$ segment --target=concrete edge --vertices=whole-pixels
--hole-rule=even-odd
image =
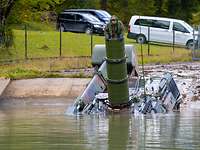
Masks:
[[[79,96],[83,91],[84,90],[91,79],[87,78],[37,78],[36,79],[32,79],[14,80],[9,82],[11,83],[6,86],[8,87],[3,89],[5,90],[2,92],[2,97],[13,97],[17,98],[36,97],[68,97],[73,98]]]
[[[10,82],[10,79],[0,78],[0,98],[1,96],[5,90],[8,86]]]

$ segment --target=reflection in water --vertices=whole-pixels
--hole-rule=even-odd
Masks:
[[[129,133],[129,116],[127,115],[122,115],[118,114],[114,115],[109,116],[109,134],[108,138],[109,140],[108,145],[109,149],[116,149],[125,150],[127,149]]]
[[[86,116],[78,118],[77,123],[79,126],[79,130],[81,133],[83,132],[84,137],[87,141],[86,149],[91,149],[95,148],[97,150],[105,150],[107,149],[108,137],[108,118],[107,118],[104,116],[99,115],[95,115],[93,116]]]
[[[41,99],[37,100],[27,99],[25,100],[3,100],[0,104],[0,149],[5,150],[30,150],[34,149],[41,150],[53,150],[57,149],[62,150],[70,149],[81,150],[105,150],[107,149],[112,150],[153,149],[200,149],[200,118],[200,103],[193,103],[180,112],[178,112],[167,114],[158,114],[151,116],[140,115],[135,116],[126,112],[116,114],[83,116],[64,116],[65,109],[69,105],[65,99]]]

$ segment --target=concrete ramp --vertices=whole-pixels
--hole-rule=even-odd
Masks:
[[[88,83],[89,83],[90,79],[68,78],[37,78],[35,79],[30,79],[14,80],[10,83],[8,87],[2,95],[2,97],[49,97],[75,97],[79,95],[85,88]]]
[[[10,79],[8,79],[0,78],[0,97],[10,82]]]

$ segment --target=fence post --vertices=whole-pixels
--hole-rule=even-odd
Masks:
[[[90,42],[91,40],[90,44],[91,52],[91,57],[92,55],[93,43],[93,29],[91,32],[91,37]]]
[[[193,44],[192,51],[193,51],[192,55],[193,59],[197,59],[195,58],[196,56],[195,52],[196,54],[195,49],[195,27],[193,27]]]
[[[200,60],[200,25],[199,25],[197,30],[198,30],[196,37],[197,35],[197,43],[196,46],[197,44],[196,49],[196,59],[199,60]]]
[[[197,41],[197,47],[199,51],[200,48],[200,26],[198,26],[198,30]]]
[[[150,27],[148,25],[148,57],[150,54]]]
[[[175,30],[173,30],[173,47],[172,45],[173,49],[173,54],[175,50]]]
[[[63,56],[62,55],[62,35],[61,24],[59,24],[59,30],[60,36],[58,37],[60,37],[59,41],[60,41],[59,53],[59,57]]]
[[[25,46],[24,44],[25,48],[25,59],[28,59],[27,48],[27,25],[25,23]]]

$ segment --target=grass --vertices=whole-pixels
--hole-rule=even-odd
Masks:
[[[58,57],[60,54],[60,43],[59,39],[60,35],[59,32],[53,31],[28,31],[27,52],[29,58],[46,57]],[[69,33],[64,32],[63,34],[62,32],[62,56],[90,56],[90,36],[85,34],[81,34]],[[25,56],[25,43],[24,34],[25,34],[23,30],[14,30],[15,39],[15,43],[14,47],[13,47],[8,50],[2,50],[0,54],[0,60],[11,59],[23,59]],[[103,37],[98,37],[101,38],[103,42]]]
[[[27,52],[28,58],[49,57],[59,57],[60,53],[60,42],[59,38],[60,36],[59,32],[55,31],[28,31]],[[156,62],[163,63],[185,61],[191,61],[191,52],[184,48],[180,48],[176,47],[174,53],[171,47],[165,45],[161,45],[151,44],[150,49],[150,56],[147,55],[147,45],[143,45],[144,56],[145,54],[144,61],[146,63],[158,63]],[[91,43],[90,39],[91,39],[90,35],[74,33],[64,32],[62,35],[62,56],[68,57],[79,56],[91,56]],[[1,50],[0,55],[0,60],[15,59],[23,59],[25,56],[25,44],[24,34],[25,34],[23,30],[14,30],[15,41],[15,45],[11,48],[7,50]],[[133,44],[135,47],[137,55],[140,57],[140,46],[133,40],[125,38],[125,42],[128,44]],[[104,36],[93,36],[93,46],[96,44],[104,44]]]
[[[82,57],[78,58],[65,58],[45,59],[38,59],[34,60],[18,61],[13,63],[5,64],[1,64],[0,67],[0,77],[8,78],[13,79],[25,79],[29,78],[46,77],[69,77],[71,78],[80,77],[78,78],[89,77],[82,74],[84,73],[80,73],[69,75],[65,75],[60,73],[60,71],[64,70],[82,68],[86,68],[91,67],[91,65],[90,58],[86,57]],[[79,62],[81,61],[82,63]]]
[[[25,25],[26,25],[28,30],[33,31],[54,31],[56,30],[55,27],[56,26],[54,22],[49,23],[31,22],[28,21],[23,24],[12,24],[11,27],[12,29],[23,30],[25,29]]]
[[[49,29],[44,25],[43,27],[32,24],[34,30],[28,31],[27,54],[29,58],[46,58],[44,59],[28,60],[24,61],[25,55],[24,45],[25,41],[24,36],[25,35],[24,30],[17,29],[13,30],[14,32],[14,38],[15,44],[12,48],[8,49],[0,49],[0,61],[2,62],[6,60],[15,60],[22,59],[22,61],[15,61],[15,63],[10,64],[6,65],[5,63],[0,64],[0,77],[8,77],[13,79],[39,77],[56,76],[60,77],[60,75],[53,73],[53,74],[49,72],[55,72],[59,70],[63,70],[77,68],[84,68],[91,67],[91,62],[90,58],[91,54],[91,36],[86,34],[74,33],[66,32],[62,33],[62,57],[72,57],[70,58],[63,58],[51,59],[47,57],[59,57],[60,53],[60,33],[56,31],[53,31],[51,27]],[[148,55],[148,45],[146,44],[142,45],[142,48],[144,56],[144,64],[151,63],[159,64],[164,63],[177,62],[192,61],[191,51],[184,48],[176,47],[173,52],[173,48],[167,45],[160,45],[152,43],[150,46],[150,55]],[[141,45],[137,44],[134,40],[127,39],[125,35],[125,43],[134,45],[138,59],[139,64],[141,64]],[[97,36],[93,35],[93,46],[96,44],[104,44],[104,36]],[[46,28],[46,30],[41,31],[40,28]],[[88,56],[86,57],[79,57],[81,56]],[[78,74],[77,74],[77,76],[83,76]]]
[[[45,77],[43,78],[48,77],[57,77],[60,75],[53,74],[46,72],[41,72],[37,70],[33,70],[31,69],[29,70],[20,68],[16,68],[14,69],[10,69],[8,72],[8,70],[5,72],[1,72],[1,76],[3,76],[7,78],[14,79],[22,79],[20,78],[26,79],[30,78]]]
[[[30,69],[15,68],[13,69],[6,69],[6,71],[0,73],[0,77],[7,78],[14,80],[18,79],[22,79],[39,78],[67,78],[65,77],[74,78],[84,78],[89,77],[91,76],[86,76],[82,73],[73,74],[69,75],[66,75],[58,73],[45,71],[41,71]]]

